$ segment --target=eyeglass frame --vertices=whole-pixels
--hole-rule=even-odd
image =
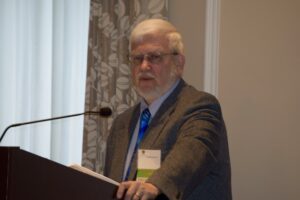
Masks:
[[[175,52],[164,53],[160,52],[148,52],[150,53],[143,54],[139,54],[133,55],[133,54],[128,56],[128,59],[133,66],[137,66],[142,64],[145,59],[150,63],[153,64],[160,64],[165,56],[172,55],[179,55],[179,53]]]

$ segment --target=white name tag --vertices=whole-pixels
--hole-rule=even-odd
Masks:
[[[136,180],[139,181],[144,181],[148,179],[156,169],[159,169],[161,164],[161,150],[151,150],[139,149],[138,152],[138,162],[137,166],[138,170],[137,172],[137,176]]]

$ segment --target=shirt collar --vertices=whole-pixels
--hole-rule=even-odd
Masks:
[[[180,80],[181,79],[177,79],[173,85],[171,86],[169,90],[157,99],[154,101],[149,105],[148,106],[144,99],[141,100],[140,113],[146,108],[148,107],[149,110],[151,114],[151,117],[152,119],[160,107],[161,105],[166,99],[174,90],[178,84]]]

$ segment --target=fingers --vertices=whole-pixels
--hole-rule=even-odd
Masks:
[[[141,184],[140,182],[132,181],[128,181],[126,182],[122,182],[119,186],[117,193],[117,198],[120,199],[123,197],[124,197],[124,200],[129,200],[133,199],[138,189],[140,184]],[[138,198],[140,194],[138,194],[135,198],[137,199]]]
[[[124,195],[125,192],[127,188],[126,187],[127,182],[124,182],[120,184],[118,188],[117,193],[116,195],[117,199],[121,199]]]
[[[118,199],[122,199],[123,196],[124,198],[124,200],[148,200],[155,199],[158,194],[159,194],[159,190],[153,185],[149,183],[145,183],[137,181],[128,181],[126,182],[122,182],[119,186],[117,193],[117,197]]]
[[[131,199],[136,200],[140,200],[144,197],[142,192],[138,192],[138,190],[133,196],[133,198]]]
[[[142,197],[142,193],[137,191],[139,190],[140,187],[141,183],[142,182],[133,181],[132,180],[128,186],[130,187],[127,188],[127,192],[126,192],[124,200],[129,200],[133,199],[134,200],[138,200]]]

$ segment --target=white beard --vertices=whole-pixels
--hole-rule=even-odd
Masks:
[[[176,74],[176,70],[174,67],[173,70],[171,72],[169,79],[168,84],[163,88],[157,85],[152,89],[151,90],[143,91],[139,89],[136,85],[134,86],[137,93],[147,101],[147,103],[150,103],[157,99],[169,90],[170,88],[178,78],[178,75]],[[155,78],[155,77],[152,73],[148,72],[142,72],[137,75],[137,79],[139,79],[141,77]]]

